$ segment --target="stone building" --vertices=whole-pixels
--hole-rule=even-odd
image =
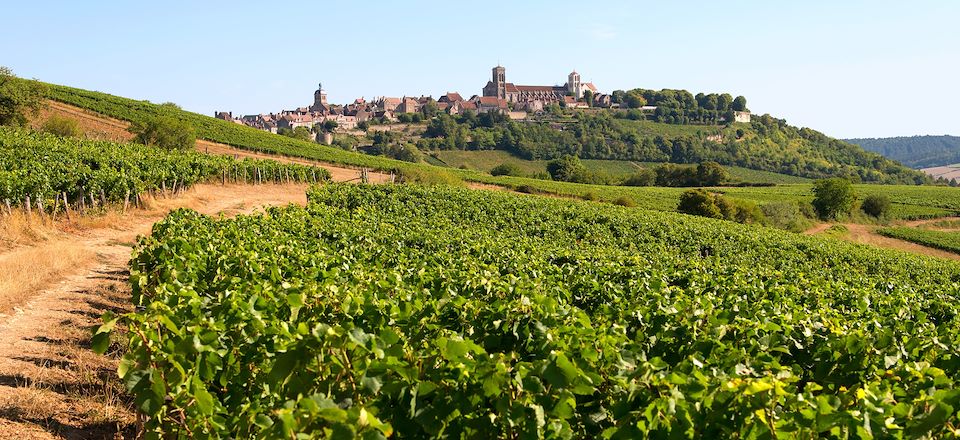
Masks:
[[[492,68],[492,78],[483,88],[483,96],[504,99],[509,103],[522,103],[534,101],[540,101],[544,103],[554,103],[563,102],[567,96],[573,97],[577,100],[581,99],[585,91],[589,90],[593,93],[597,93],[596,87],[591,83],[583,83],[579,73],[575,71],[571,72],[568,76],[567,82],[561,86],[540,86],[518,85],[505,81],[505,68],[501,66]]]
[[[322,87],[322,83],[318,84],[318,89],[314,93],[314,104],[308,109],[311,111],[324,113],[329,110],[327,99],[327,95]]]

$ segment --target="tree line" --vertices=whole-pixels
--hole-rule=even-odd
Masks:
[[[682,135],[652,134],[650,128],[630,118],[630,110],[608,112],[576,112],[571,122],[564,123],[547,121],[517,122],[495,113],[476,114],[470,111],[458,116],[439,114],[431,119],[416,146],[423,151],[446,150],[505,150],[527,160],[550,160],[569,155],[585,159],[600,159],[695,164],[711,161],[722,164],[812,178],[840,176],[856,181],[868,182],[918,184],[930,181],[926,176],[883,157],[809,129],[790,126],[784,120],[765,115],[754,118],[750,125],[734,129],[717,128],[715,132],[700,132]],[[711,133],[721,135],[722,140],[710,137]]]

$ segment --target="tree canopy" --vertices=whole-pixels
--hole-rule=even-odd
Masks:
[[[19,80],[9,68],[0,66],[0,125],[6,125],[23,126],[27,124],[31,116],[35,116],[45,104],[47,89],[41,82]]]

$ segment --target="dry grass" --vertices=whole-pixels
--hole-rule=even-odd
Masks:
[[[19,210],[14,210],[10,215],[4,214],[0,217],[0,249],[8,249],[19,246],[33,244],[46,240],[57,235],[59,231],[57,224],[47,217],[43,218],[37,215],[29,216],[25,213]]]
[[[60,279],[79,268],[86,268],[97,256],[94,252],[75,242],[65,241],[49,241],[35,246],[14,249],[0,255],[0,314],[5,314],[27,301],[33,293],[53,281]]]

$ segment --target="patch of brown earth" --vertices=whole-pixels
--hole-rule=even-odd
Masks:
[[[13,298],[9,292],[3,292],[4,299],[17,305],[0,317],[0,438],[33,439],[65,438],[76,439],[129,437],[136,435],[136,414],[115,373],[119,351],[100,357],[90,350],[90,328],[98,323],[100,315],[107,310],[120,313],[129,310],[130,291],[127,282],[127,264],[136,236],[149,233],[152,225],[173,209],[188,207],[210,215],[248,213],[268,205],[305,204],[306,185],[268,185],[255,186],[231,185],[199,185],[178,197],[150,200],[148,209],[84,220],[61,228],[59,233],[37,244],[36,248],[63,246],[81,248],[93,254],[94,258],[63,254],[61,263],[71,269],[44,277],[41,287],[18,291]],[[0,259],[14,258],[31,247],[18,247],[0,253]],[[41,277],[43,261],[37,261],[35,270]],[[0,271],[0,285],[11,275]]]

